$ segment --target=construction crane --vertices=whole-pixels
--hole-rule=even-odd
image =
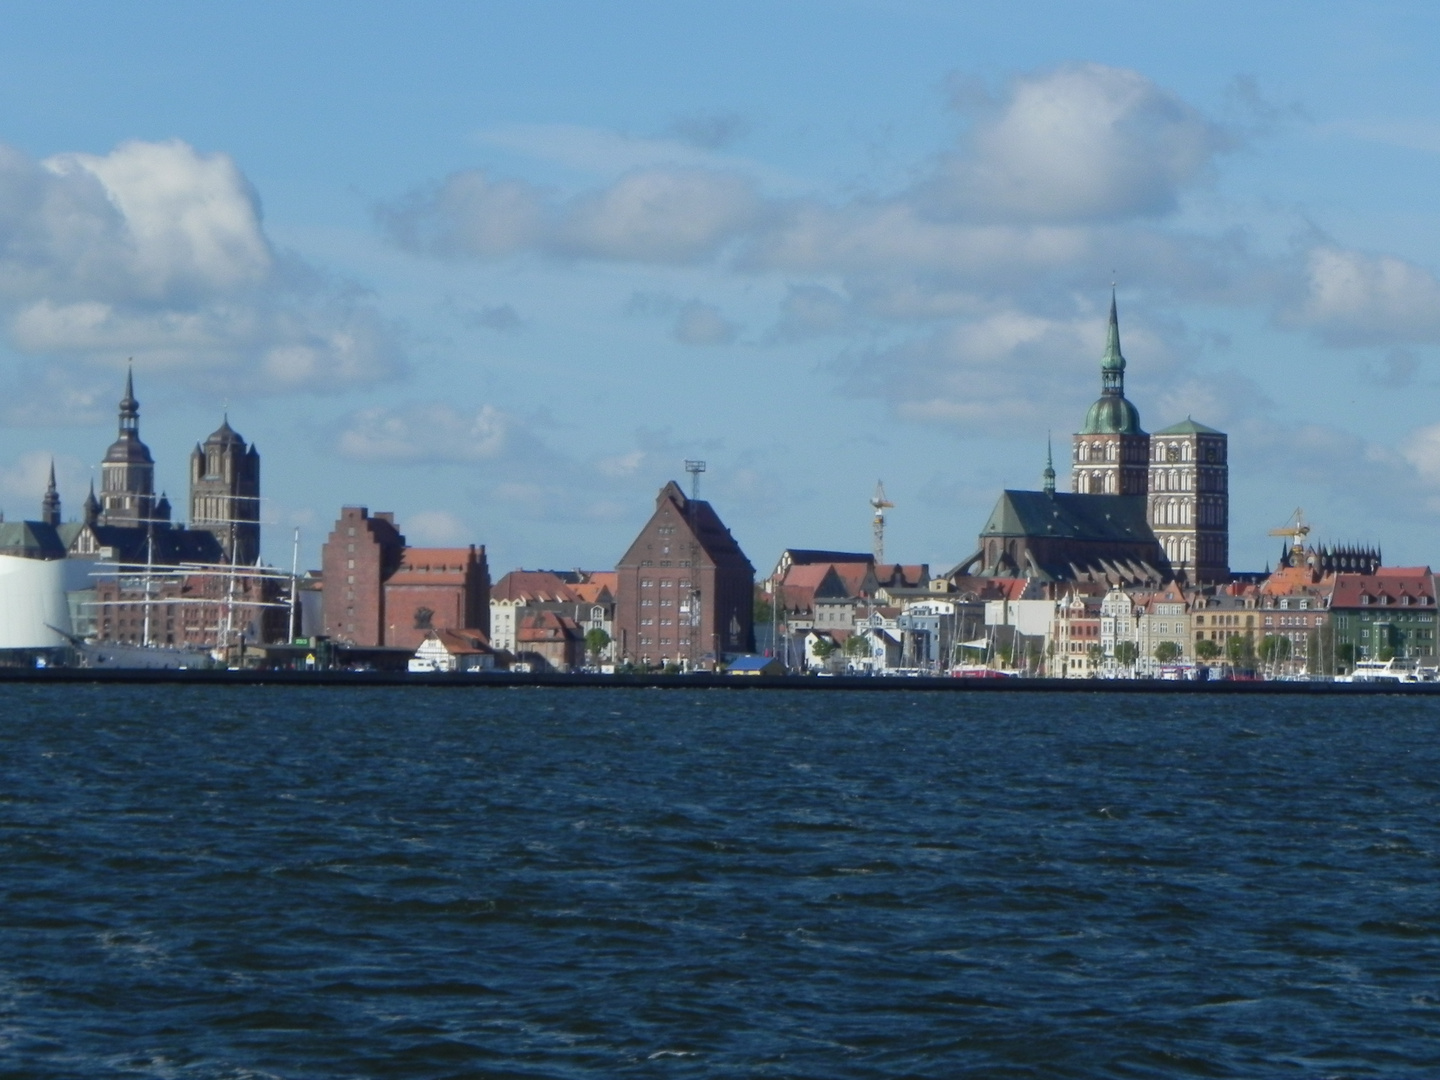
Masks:
[[[882,482],[878,480],[874,495],[870,500],[870,504],[874,510],[874,515],[872,524],[873,532],[873,555],[877,567],[884,562],[884,528],[885,524],[884,511],[895,506],[886,496]]]
[[[1292,538],[1292,554],[1298,558],[1303,556],[1305,538],[1311,531],[1310,525],[1305,522],[1303,508],[1296,508],[1285,526],[1269,530],[1267,535],[1288,537]]]

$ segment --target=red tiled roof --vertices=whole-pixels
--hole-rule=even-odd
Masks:
[[[1373,575],[1342,573],[1335,575],[1331,604],[1332,608],[1358,607],[1379,604],[1416,604],[1433,607],[1435,603],[1434,577],[1428,567],[1402,568],[1382,568]]]
[[[529,571],[517,570],[506,574],[491,588],[491,600],[547,602],[555,601],[568,602],[578,602],[582,600],[570,585],[565,582],[557,575],[548,571]]]
[[[427,636],[440,642],[451,655],[485,654],[494,652],[484,632],[476,629],[462,629],[456,630],[443,629],[431,631]]]

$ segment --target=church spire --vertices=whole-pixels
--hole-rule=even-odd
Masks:
[[[41,515],[42,522],[54,526],[59,526],[61,519],[61,508],[56,481],[53,457],[50,463],[48,483],[46,491],[42,500]]]
[[[1047,433],[1047,458],[1046,467],[1043,473],[1042,489],[1045,494],[1054,496],[1055,492],[1056,473],[1053,464],[1053,454],[1050,437]]]
[[[127,375],[124,395],[119,403],[119,433],[122,438],[131,435],[138,437],[138,424],[139,402],[135,399],[133,385],[133,364],[127,368]]]
[[[1116,296],[1112,287],[1112,301],[1109,313],[1106,348],[1101,361],[1102,387],[1104,393],[1123,396],[1124,388],[1124,373],[1126,362],[1121,351],[1118,322],[1118,316]]]

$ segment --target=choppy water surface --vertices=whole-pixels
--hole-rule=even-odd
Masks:
[[[19,1077],[906,1077],[1416,1077],[1440,1071],[1440,701],[618,691],[5,687],[0,701],[0,1075]]]

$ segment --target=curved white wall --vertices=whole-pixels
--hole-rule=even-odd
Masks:
[[[0,555],[0,649],[45,648],[64,645],[66,640],[56,629],[69,634],[71,627],[64,580],[65,560],[40,560]]]

